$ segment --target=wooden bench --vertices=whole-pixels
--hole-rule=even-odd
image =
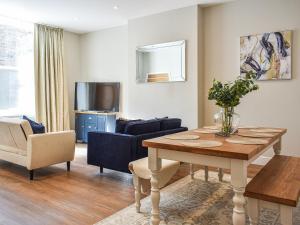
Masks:
[[[245,196],[248,197],[248,214],[250,218],[250,224],[254,225],[258,224],[259,212],[260,207],[265,207],[273,209],[278,209],[280,213],[280,220],[282,225],[292,225],[292,209],[297,206],[300,192],[300,158],[294,157],[276,155],[266,165],[249,183],[246,187]]]

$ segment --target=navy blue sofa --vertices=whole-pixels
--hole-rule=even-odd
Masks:
[[[101,174],[103,172],[103,168],[129,173],[128,166],[129,162],[148,156],[147,148],[142,146],[142,140],[149,139],[169,134],[186,131],[187,127],[181,127],[181,120],[176,118],[161,118],[163,119],[143,120],[137,120],[131,121],[117,120],[116,129],[116,133],[102,132],[88,132],[88,146],[87,163],[91,165],[99,166]]]

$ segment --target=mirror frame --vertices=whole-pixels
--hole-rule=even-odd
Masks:
[[[136,48],[136,82],[139,83],[160,83],[179,82],[185,82],[186,80],[186,41],[184,40],[180,40],[178,41],[168,42],[164,43],[154,44],[150,45],[140,46]],[[142,80],[139,75],[139,71],[140,65],[144,64],[139,59],[139,52],[150,52],[154,50],[154,49],[158,49],[171,47],[176,46],[177,46],[181,47],[181,70],[181,75],[180,73],[181,80],[168,81],[170,80],[165,81],[161,80],[162,81],[147,81],[149,73],[144,75],[145,79]],[[157,73],[153,72],[153,74],[159,74],[161,73]]]

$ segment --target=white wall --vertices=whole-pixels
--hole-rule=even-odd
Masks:
[[[198,127],[202,127],[204,124],[204,111],[205,113],[204,102],[205,93],[204,84],[204,75],[205,77],[204,70],[204,10],[202,7],[198,6],[198,19],[197,17],[198,25],[198,52],[197,56],[198,60]]]
[[[128,38],[129,43],[128,50],[129,67],[128,80],[128,116],[134,118],[150,118],[166,116],[173,117],[178,117],[183,119],[183,124],[191,128],[197,127],[198,123],[198,55],[198,7],[194,6],[157,14],[128,21]],[[187,82],[165,83],[152,83],[140,84],[136,83],[136,47],[151,44],[163,43],[178,40],[187,40],[186,56],[187,64],[186,68]]]
[[[212,116],[216,109],[213,102],[207,101],[207,91],[211,85],[214,77],[220,80],[233,80],[239,73],[239,37],[250,34],[255,34],[264,32],[285,30],[289,29],[293,30],[292,63],[292,73],[293,79],[289,81],[266,81],[258,82],[260,90],[245,97],[238,109],[243,124],[263,125],[275,127],[283,127],[288,129],[288,134],[283,137],[283,154],[292,155],[299,155],[300,145],[299,131],[300,127],[300,105],[299,101],[300,93],[300,15],[299,11],[300,7],[300,0],[244,0],[211,7],[204,9],[204,34],[205,48],[204,52],[205,68],[205,123],[209,125],[212,121]],[[267,155],[272,154],[269,151]]]
[[[80,50],[81,74],[80,81],[110,82],[121,82],[121,113],[126,114],[127,105],[126,101],[128,69],[128,39],[127,26],[122,26],[118,27],[85,34],[80,36]]]
[[[70,110],[73,109],[74,81],[120,81],[122,85],[122,107],[123,115],[132,118],[150,118],[164,116],[178,117],[183,119],[183,124],[193,128],[202,124],[202,118],[205,124],[212,124],[212,116],[217,110],[213,102],[207,101],[207,92],[214,78],[224,81],[234,79],[239,73],[239,37],[244,35],[289,29],[293,30],[292,63],[292,71],[293,79],[289,81],[267,81],[259,82],[260,90],[245,97],[236,111],[241,115],[243,124],[272,126],[288,128],[288,133],[283,139],[283,153],[289,155],[299,155],[300,141],[298,137],[300,122],[300,105],[298,99],[300,95],[300,35],[300,16],[299,12],[300,0],[243,0],[209,7],[203,9],[196,6],[175,10],[132,20],[125,26],[103,30],[79,36],[65,31],[65,62],[69,85]],[[147,84],[137,84],[135,80],[136,73],[135,50],[137,46],[173,41],[187,39],[187,82]],[[267,156],[272,155],[268,151]]]
[[[75,120],[74,117],[74,85],[75,81],[79,80],[81,75],[80,72],[80,56],[79,35],[72,33],[68,32],[64,32],[64,63],[65,73],[67,80],[68,84],[68,90],[70,118],[71,128],[74,129]]]

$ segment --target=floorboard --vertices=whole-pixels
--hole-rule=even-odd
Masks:
[[[85,145],[77,145],[75,161],[71,165],[71,172],[66,172],[66,163],[40,169],[35,172],[35,181],[29,181],[28,176],[28,172],[25,168],[0,160],[0,225],[88,225],[93,224],[129,205],[134,202],[134,192],[131,175],[105,169],[103,174],[99,174],[99,168],[94,166],[90,166],[86,164],[86,149]],[[171,182],[173,182],[189,174],[189,166],[183,163]],[[260,170],[260,166],[251,165],[248,170],[248,174],[251,178]],[[202,169],[198,165],[195,169]]]

